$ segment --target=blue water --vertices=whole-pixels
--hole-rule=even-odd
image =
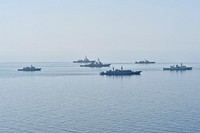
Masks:
[[[191,133],[200,132],[200,63],[185,63],[186,65],[195,67],[192,71],[176,72],[162,71],[162,67],[167,67],[174,63],[162,63],[147,65],[125,64],[113,64],[114,68],[119,68],[123,65],[124,69],[134,69],[143,71],[140,76],[123,76],[125,77],[100,76],[99,72],[112,68],[80,68],[77,64],[67,63],[0,63],[0,132],[5,133],[30,133],[34,132],[41,133],[100,133],[129,133],[156,132],[161,133],[165,132],[176,133]],[[19,72],[15,69],[32,64],[43,69],[41,72]]]

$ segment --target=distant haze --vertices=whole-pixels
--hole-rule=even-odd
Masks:
[[[99,58],[107,62],[132,62],[136,60],[148,59],[154,61],[164,62],[175,61],[200,61],[200,0],[0,0],[0,62],[9,61],[70,61],[78,59],[82,59],[86,55],[91,59],[95,59]]]

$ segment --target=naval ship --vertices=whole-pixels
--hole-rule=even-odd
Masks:
[[[23,67],[22,69],[18,69],[18,71],[32,71],[30,72],[37,71],[41,71],[41,68],[37,68],[31,65],[30,67]]]
[[[73,63],[91,63],[95,62],[95,60],[91,60],[91,62],[86,56],[84,60],[81,60],[73,61]]]
[[[181,63],[180,67],[179,65],[171,66],[168,68],[163,68],[163,70],[177,71],[191,70],[192,70],[192,67],[189,67],[185,66]]]
[[[115,71],[114,67],[113,70],[105,71],[106,72],[101,72],[100,75],[115,76],[119,76],[134,75],[141,75],[139,74],[143,71],[137,71],[127,70],[123,70],[123,67],[121,67],[121,70],[117,69]]]
[[[143,60],[145,61],[140,61],[134,63],[136,64],[154,64],[156,62],[147,61],[149,60]]]
[[[79,66],[82,67],[110,67],[111,64],[103,64],[98,58],[98,61],[93,62],[89,64],[81,65]]]

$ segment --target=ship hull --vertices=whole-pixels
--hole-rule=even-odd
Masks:
[[[73,61],[73,63],[94,63],[96,61]]]
[[[18,71],[24,71],[28,72],[41,71],[41,68],[37,68],[35,69],[18,69]]]
[[[176,69],[170,68],[163,68],[163,70],[174,71],[181,71],[192,70],[192,67],[189,67],[185,68],[174,68]]]
[[[155,64],[155,62],[135,62],[135,64]]]
[[[137,71],[123,72],[119,71],[119,72],[108,71],[106,72],[101,72],[100,75],[113,76],[125,76],[136,75],[140,75],[142,71]]]
[[[90,65],[80,65],[80,67],[110,67],[111,64],[106,64],[98,65],[94,65],[88,64]]]

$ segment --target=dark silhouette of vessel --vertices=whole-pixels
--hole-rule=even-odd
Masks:
[[[192,67],[189,67],[185,66],[181,63],[180,67],[179,65],[171,66],[168,68],[163,68],[163,70],[177,71],[183,71],[188,70],[192,70]]]
[[[37,71],[41,71],[41,68],[37,68],[31,65],[31,67],[23,67],[22,69],[18,69],[18,71],[32,71],[30,72]]]
[[[91,60],[91,62],[86,56],[84,60],[81,60],[73,61],[73,63],[91,63],[95,62],[95,60]]]
[[[79,66],[82,67],[110,67],[111,64],[103,64],[98,58],[98,61],[93,62],[89,64],[81,65]]]
[[[149,60],[143,60],[145,61],[139,61],[134,63],[137,64],[153,64],[157,62],[147,61]]]
[[[123,70],[123,67],[121,67],[121,70],[117,69],[115,71],[114,67],[113,70],[105,71],[106,72],[101,72],[100,75],[115,76],[119,76],[134,75],[140,75],[142,71],[137,71],[127,70]]]

